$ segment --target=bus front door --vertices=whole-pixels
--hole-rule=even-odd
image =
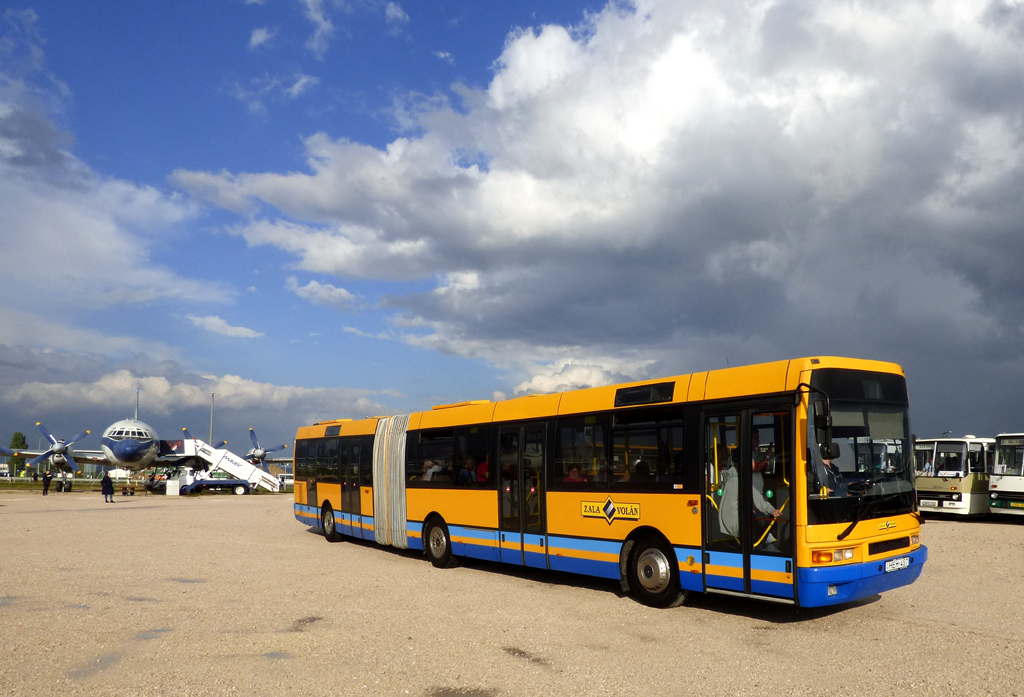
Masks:
[[[792,413],[789,404],[777,408],[749,409],[704,416],[704,449],[705,471],[704,571],[706,588],[792,599],[794,568],[791,533],[791,506],[793,447]]]
[[[500,470],[499,492],[500,558],[502,562],[543,568],[547,567],[547,542],[545,529],[544,492],[545,423],[519,425],[502,425],[499,432],[498,463]]]

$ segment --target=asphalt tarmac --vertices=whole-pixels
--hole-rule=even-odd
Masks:
[[[918,583],[837,610],[813,611],[718,596],[696,596],[679,608],[655,611],[621,595],[617,583],[478,562],[437,570],[415,552],[391,550],[361,542],[330,543],[293,519],[290,495],[168,497],[134,496],[105,505],[99,493],[50,494],[11,492],[0,495],[0,695],[418,695],[426,697],[544,695],[1024,695],[1024,519],[1005,522],[929,520],[922,533],[931,557]]]

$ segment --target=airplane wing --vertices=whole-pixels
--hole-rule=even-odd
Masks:
[[[110,464],[108,459],[103,451],[93,450],[72,450],[70,454],[76,464],[79,465],[85,463],[97,465],[105,465]],[[16,450],[15,456],[23,458],[26,463],[49,452],[48,450]],[[52,463],[53,466],[62,467],[56,463]],[[42,465],[46,460],[37,464]]]

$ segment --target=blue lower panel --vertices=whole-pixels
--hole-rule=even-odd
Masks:
[[[756,594],[767,595],[786,598],[794,598],[794,589],[792,581],[792,574],[786,570],[787,561],[792,568],[792,561],[786,558],[773,556],[751,555],[751,591]],[[776,578],[770,579],[758,578],[758,572],[767,572]]]
[[[701,548],[673,547],[677,560],[677,564],[680,574],[680,586],[685,590],[695,591],[700,592],[704,592],[704,584],[703,575],[701,571],[702,565],[698,562],[701,558]],[[687,564],[687,559],[691,557],[694,559],[695,563],[692,568],[696,571],[690,571],[691,566]]]
[[[299,504],[294,504],[294,511],[296,519],[300,522],[322,531],[319,515],[319,511],[316,507]]]
[[[422,538],[423,526],[422,522],[407,521],[407,543],[409,548],[412,549],[422,550],[424,548]]]
[[[501,541],[501,546],[499,550],[501,562],[517,565],[523,565],[522,544],[522,535],[519,533],[514,533],[503,531],[498,534]]]
[[[913,583],[920,575],[929,553],[924,545],[913,551],[895,555],[887,559],[857,564],[815,568],[802,568],[798,569],[799,606],[812,607],[839,604],[859,599]],[[908,568],[888,573],[884,571],[884,562],[905,556],[910,557],[910,564]],[[835,586],[836,595],[828,595],[828,586]]]
[[[548,559],[551,569],[619,580],[620,574],[618,558],[621,550],[622,543],[617,541],[593,540],[548,536]]]
[[[792,584],[766,581],[755,579],[751,579],[751,589],[754,594],[765,595],[788,598],[793,598],[794,592]]]
[[[496,547],[497,531],[457,526],[449,526],[449,532],[452,538],[453,553],[459,556],[463,556],[491,561],[499,561],[499,555]]]
[[[526,566],[540,568],[547,568],[546,557],[544,554],[527,551],[524,554]]]
[[[745,592],[745,588],[743,576],[743,555],[738,553],[709,551],[705,569],[706,585],[710,588],[719,588],[741,592]]]

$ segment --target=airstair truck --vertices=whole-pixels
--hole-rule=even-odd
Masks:
[[[179,478],[179,493],[186,493],[202,488],[209,488],[215,483],[221,487],[230,486],[237,493],[247,493],[259,487],[276,494],[280,489],[280,481],[276,477],[225,449],[215,448],[195,437],[182,441],[182,456],[204,463],[204,468],[193,467],[191,473],[183,473]],[[223,471],[234,480],[215,480],[210,475],[217,471]],[[172,493],[171,488],[167,488],[168,493]]]

